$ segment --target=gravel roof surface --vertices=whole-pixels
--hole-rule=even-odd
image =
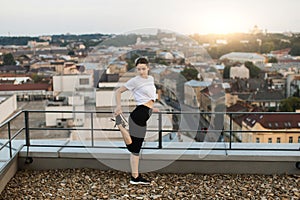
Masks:
[[[297,175],[227,175],[215,174],[211,175],[199,174],[172,174],[150,173],[144,174],[143,176],[152,180],[151,186],[137,185],[132,185],[129,183],[130,173],[115,171],[103,171],[92,169],[70,169],[60,170],[54,170],[32,171],[21,170],[17,172],[0,195],[0,199],[6,200],[13,199],[189,199],[285,199],[300,199],[300,177]]]

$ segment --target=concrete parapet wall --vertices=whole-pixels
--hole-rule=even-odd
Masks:
[[[269,150],[263,150],[262,146],[252,145],[252,151],[246,150],[247,145],[243,144],[236,144],[232,146],[240,150],[213,150],[212,148],[218,149],[218,146],[224,148],[224,143],[212,144],[206,143],[194,143],[189,145],[193,150],[180,149],[182,144],[170,144],[164,149],[154,149],[158,144],[154,142],[147,142],[144,147],[148,148],[141,151],[141,160],[140,171],[152,171],[167,173],[200,173],[209,174],[213,173],[220,174],[300,174],[300,170],[296,168],[296,163],[300,161],[300,155],[297,144],[292,145],[282,146],[280,150],[273,151]],[[86,148],[62,147],[31,147],[29,156],[33,158],[33,163],[29,164],[24,164],[26,153],[26,148],[22,149],[19,154],[19,169],[31,169],[35,170],[46,169],[85,168],[94,168],[102,170],[107,170],[112,168],[109,166],[121,166],[122,170],[126,171],[130,171],[129,159],[130,153],[124,147],[124,142],[102,142],[101,148]],[[294,151],[288,151],[284,148],[294,149]],[[78,143],[68,143],[68,145],[74,145]],[[158,166],[164,166],[159,169]]]

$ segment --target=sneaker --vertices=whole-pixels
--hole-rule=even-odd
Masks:
[[[120,114],[119,116],[118,114],[114,120],[113,118],[110,120],[115,121],[115,126],[114,127],[118,126],[116,125],[121,125],[125,128],[126,127],[128,123],[124,116],[122,115],[124,114]]]
[[[136,178],[135,178],[131,176],[130,184],[140,184],[149,185],[151,182],[150,181],[145,179],[140,175]]]

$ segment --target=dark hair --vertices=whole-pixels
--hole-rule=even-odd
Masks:
[[[139,64],[147,64],[145,65],[149,64],[149,62],[147,58],[145,57],[138,57],[135,61],[135,66],[137,66]]]

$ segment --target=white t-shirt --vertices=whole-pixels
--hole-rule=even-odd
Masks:
[[[151,100],[155,101],[156,99],[156,89],[154,83],[154,78],[151,76],[146,77],[148,78],[144,78],[138,75],[138,76],[135,77],[127,81],[124,86],[129,90],[133,92],[134,97],[137,104],[137,105],[141,105],[146,103]]]

